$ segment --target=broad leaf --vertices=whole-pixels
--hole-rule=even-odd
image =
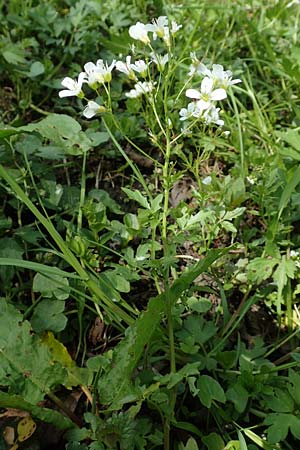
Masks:
[[[50,330],[54,332],[59,332],[63,330],[66,326],[67,322],[67,317],[63,314],[65,306],[65,302],[60,300],[53,300],[45,299],[40,302],[35,308],[31,320],[31,324],[34,330],[38,333],[40,333],[46,330]]]
[[[296,439],[300,440],[300,418],[290,414],[277,413],[273,413],[268,415],[264,421],[264,425],[270,425],[267,430],[268,438],[268,443],[274,444],[282,441],[286,438],[289,431],[290,430],[292,434]]]
[[[22,395],[25,401],[35,404],[43,399],[46,394],[60,384],[64,384],[67,375],[65,369],[58,363],[54,361],[49,350],[42,342],[39,337],[33,334],[29,322],[27,321],[22,322],[22,315],[11,305],[2,300],[0,304],[0,377],[2,386],[7,386],[9,389],[9,393]]]
[[[213,400],[220,401],[218,402],[225,403],[226,399],[224,391],[220,384],[216,380],[211,377],[207,375],[202,375],[204,376],[200,376],[197,382],[197,387],[199,390],[198,395],[202,404],[206,407],[210,408]]]

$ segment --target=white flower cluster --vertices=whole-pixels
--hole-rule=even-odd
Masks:
[[[82,114],[87,118],[91,118],[98,114],[106,111],[105,105],[100,105],[95,101],[86,99],[83,89],[83,85],[86,84],[98,93],[98,89],[104,85],[104,91],[108,94],[107,87],[112,79],[112,73],[113,69],[126,75],[130,80],[135,82],[134,88],[124,94],[129,98],[136,98],[145,95],[149,95],[155,87],[156,83],[151,80],[149,65],[153,62],[157,67],[159,72],[163,72],[169,60],[169,53],[163,55],[154,51],[147,33],[152,33],[154,42],[157,38],[161,38],[169,49],[171,42],[170,36],[174,36],[181,27],[173,20],[170,25],[166,16],[161,16],[153,20],[151,24],[145,24],[138,22],[129,28],[129,33],[132,38],[149,45],[151,50],[147,61],[140,59],[133,62],[131,55],[126,56],[125,61],[118,61],[114,60],[109,64],[101,59],[97,60],[96,64],[92,62],[87,62],[84,66],[84,71],[79,74],[78,79],[73,79],[69,77],[64,78],[61,84],[65,88],[58,93],[61,98],[65,97],[76,96],[88,102]],[[143,81],[139,81],[138,77],[142,77]]]
[[[177,32],[183,25],[178,25],[175,21],[171,21],[171,27],[169,24],[168,18],[165,16],[161,16],[156,19],[153,19],[152,23],[146,24],[139,22],[129,28],[129,33],[132,38],[140,41],[145,44],[149,44],[152,43],[147,33],[153,33],[153,40],[157,40],[157,37],[161,38],[169,48],[171,45],[171,36],[174,36]]]
[[[149,65],[154,64],[160,73],[164,72],[166,66],[172,56],[171,47],[173,43],[172,38],[182,26],[173,21],[169,21],[166,16],[161,16],[147,24],[139,22],[129,28],[129,34],[133,39],[138,40],[148,46],[148,52],[145,52],[145,59],[138,59],[132,62],[132,55],[127,55],[124,60],[113,60],[110,64],[100,59],[95,62],[87,62],[84,66],[84,71],[79,74],[78,79],[73,79],[69,77],[64,78],[61,84],[65,88],[58,93],[60,97],[77,96],[87,102],[82,114],[89,119],[110,109],[110,86],[113,70],[126,75],[130,81],[134,82],[134,87],[124,94],[127,98],[135,99],[141,96],[154,97],[153,91],[161,85],[160,78],[156,84],[154,80],[154,74]],[[193,100],[184,108],[179,111],[180,121],[190,120],[194,122],[198,119],[207,124],[211,123],[221,126],[225,123],[219,117],[220,108],[216,107],[216,102],[226,98],[228,88],[242,81],[239,79],[233,79],[231,70],[225,71],[222,65],[214,64],[211,70],[198,60],[195,54],[191,53],[191,63],[189,77],[201,76],[202,80],[199,89],[189,88],[186,92],[186,96]],[[97,92],[98,97],[97,101],[86,99],[83,89],[84,84],[88,84],[89,88]],[[167,49],[167,53],[162,55],[161,48],[155,51],[154,41],[159,40]],[[98,104],[99,88],[103,89],[104,97],[108,101],[102,105]],[[189,132],[194,123],[186,126],[183,131]],[[152,32],[152,41],[148,35]]]
[[[188,89],[186,92],[186,96],[194,100],[193,102],[189,103],[187,107],[180,110],[179,114],[182,121],[190,119],[194,120],[200,118],[207,124],[213,123],[220,126],[224,125],[224,121],[219,118],[219,114],[220,108],[216,108],[215,102],[225,99],[227,96],[227,91],[228,87],[241,82],[241,79],[232,79],[232,71],[225,71],[222,65],[214,64],[211,71],[196,58],[194,53],[191,53],[192,65],[191,63],[189,74],[191,77],[195,75],[204,76],[199,89]]]

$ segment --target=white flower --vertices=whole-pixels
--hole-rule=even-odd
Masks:
[[[97,61],[97,66],[98,70],[102,77],[103,81],[104,82],[108,83],[111,81],[112,77],[111,73],[116,64],[116,60],[113,60],[111,64],[109,66],[107,62],[105,64],[102,59]]]
[[[198,75],[202,75],[208,77],[212,79],[214,83],[214,87],[226,89],[230,86],[241,82],[241,79],[232,79],[232,72],[229,70],[225,71],[222,65],[217,64],[213,64],[212,69],[213,70],[209,70],[204,64],[199,62],[196,66],[194,63],[194,70]]]
[[[149,26],[144,24],[140,22],[137,22],[137,23],[129,28],[129,36],[136,40],[139,40],[145,44],[149,44],[150,42],[150,40],[148,36]]]
[[[154,83],[152,82],[140,82],[140,81],[134,85],[134,89],[130,90],[131,91],[125,94],[128,98],[136,98],[144,94],[150,93],[154,88]]]
[[[116,70],[126,74],[130,79],[135,80],[136,80],[136,77],[133,71],[131,65],[132,67],[131,60],[131,56],[129,55],[127,56],[126,57],[126,62],[118,61],[116,63]]]
[[[190,55],[192,62],[192,63],[190,66],[190,70],[188,74],[189,76],[193,76],[196,73],[200,75],[209,76],[211,75],[211,71],[207,69],[205,65],[199,61],[199,60],[196,56],[195,52],[191,52]]]
[[[179,111],[180,119],[181,121],[187,120],[192,118],[196,118],[200,117],[203,111],[202,111],[197,107],[197,103],[192,102],[188,104],[187,108],[183,108]]]
[[[88,103],[86,107],[83,112],[83,115],[87,118],[91,118],[95,116],[97,114],[105,112],[105,107],[100,105],[97,103],[93,101],[88,101]]]
[[[171,25],[171,34],[175,35],[180,28],[182,28],[182,25],[178,25],[174,20],[172,20]]]
[[[147,75],[147,69],[148,67],[145,61],[141,60],[139,60],[134,63],[135,64],[130,64],[131,69],[138,73],[140,73],[142,77],[146,77]]]
[[[99,59],[96,64],[89,62],[84,65],[84,69],[87,76],[87,81],[90,87],[94,88],[94,89],[98,87],[98,84],[102,84],[106,82],[110,82],[112,77],[111,74],[112,70],[115,66],[116,61],[114,59],[110,66],[108,66],[108,63],[104,63],[102,59]]]
[[[161,73],[163,71],[166,64],[169,60],[169,56],[168,54],[162,55],[156,54],[153,52],[151,52],[150,55],[153,62],[158,65],[158,69]]]
[[[65,90],[63,90],[59,92],[59,96],[60,98],[73,96],[81,97],[85,96],[84,95],[81,88],[84,81],[85,81],[86,75],[83,71],[82,73],[80,73],[78,77],[78,81],[72,79],[72,78],[68,77],[64,78],[62,82],[61,81],[62,86],[68,88]]]
[[[211,105],[211,107],[205,110],[204,115],[203,113],[204,122],[207,124],[213,123],[219,126],[223,126],[224,125],[224,121],[220,119],[219,118],[219,114],[220,108],[216,108],[215,106]]]
[[[148,24],[147,27],[148,31],[153,32],[153,39],[156,41],[157,37],[164,38],[166,32],[166,28],[168,28],[168,21],[167,16],[161,16],[156,19],[153,19],[152,24]]]
[[[87,76],[87,82],[90,87],[97,87],[100,82],[99,79],[99,75],[97,71],[97,68],[95,64],[91,62],[89,62],[84,65],[84,69]]]
[[[211,102],[214,101],[221,100],[227,97],[226,91],[222,88],[217,89],[213,90],[213,78],[205,77],[201,83],[201,90],[199,91],[195,89],[188,89],[186,92],[186,96],[194,99],[198,100],[197,104],[198,108],[203,110],[207,109],[211,106]]]
[[[214,64],[212,67],[211,75],[210,75],[214,82],[215,87],[220,87],[226,89],[230,86],[241,82],[241,80],[240,79],[236,79],[232,80],[232,74],[231,70],[225,71],[222,65]]]
[[[134,71],[140,73],[142,77],[146,77],[147,73],[147,65],[144,60],[139,60],[134,63],[131,63],[131,56],[129,55],[127,56],[126,57],[126,62],[118,61],[116,64],[116,69],[121,72],[126,74],[129,78],[136,81],[137,79],[135,73],[134,75]]]

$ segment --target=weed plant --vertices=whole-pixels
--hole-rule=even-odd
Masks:
[[[298,29],[300,10],[299,1],[221,1],[179,2],[53,0],[38,2],[26,0],[1,3],[1,76],[0,177],[1,181],[0,254],[1,299],[0,304],[0,401],[2,424],[0,447],[4,449],[135,450],[254,450],[297,449],[300,437],[299,311],[297,301],[300,290],[300,244],[297,230],[300,218],[299,60]]]

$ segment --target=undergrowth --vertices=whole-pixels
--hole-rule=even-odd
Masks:
[[[0,239],[0,365],[1,449],[134,450],[150,449],[179,450],[287,450],[299,448],[300,433],[299,311],[297,300],[300,292],[299,191],[300,170],[299,107],[300,56],[298,29],[300,10],[299,1],[221,1],[180,2],[135,0],[126,2],[13,0],[1,3],[0,187],[1,191]]]

